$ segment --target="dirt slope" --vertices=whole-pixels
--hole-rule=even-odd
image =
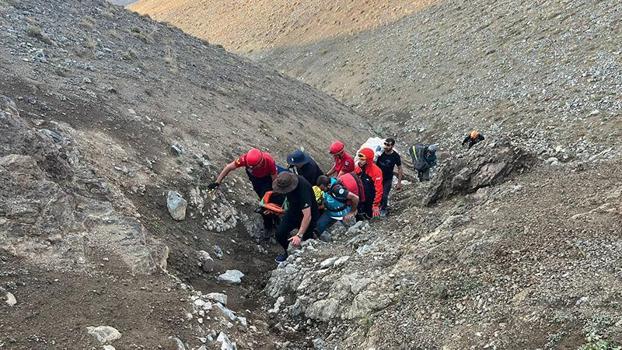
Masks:
[[[398,22],[367,32],[304,46],[291,46],[256,55],[256,59],[329,93],[359,111],[386,121],[385,129],[406,140],[435,140],[444,143],[458,142],[462,134],[474,127],[490,133],[519,132],[530,134],[540,142],[548,142],[560,147],[577,150],[588,147],[587,157],[613,147],[620,149],[622,76],[621,51],[617,43],[622,35],[620,20],[622,5],[616,1],[528,2],[511,0],[496,2],[482,1],[447,1],[438,3],[404,18]]]
[[[112,343],[120,348],[150,349],[174,346],[176,336],[190,349],[226,344],[221,332],[242,347],[271,347],[274,341],[255,295],[265,282],[264,273],[274,267],[272,245],[257,245],[250,237],[256,233],[251,214],[255,199],[242,171],[230,177],[218,194],[209,194],[201,185],[213,179],[224,164],[253,145],[271,151],[282,165],[286,153],[303,145],[325,164],[330,160],[325,149],[333,138],[342,138],[351,144],[355,134],[367,135],[367,128],[350,109],[308,86],[170,28],[100,0],[75,2],[33,0],[25,1],[0,1],[0,92],[1,98],[0,186],[0,347],[15,349],[93,349],[102,347],[85,327],[113,326],[123,335]],[[167,212],[166,195],[169,190],[179,191],[189,202],[185,221],[174,221]],[[229,268],[244,272],[242,285],[228,285],[215,278]],[[224,292],[229,296],[226,310],[204,295],[209,292]],[[14,306],[4,302],[10,293],[18,300]]]
[[[310,43],[333,37],[352,34],[393,22],[434,2],[434,0],[420,0],[414,1],[396,0],[388,2],[369,0],[342,0],[336,1],[314,0],[310,1],[266,0],[243,2],[204,0],[199,1],[187,0],[164,1],[160,0],[141,0],[129,7],[140,14],[147,14],[155,19],[172,24],[191,34],[214,43],[220,44],[232,51],[243,53],[285,46]]]

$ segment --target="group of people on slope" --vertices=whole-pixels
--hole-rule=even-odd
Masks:
[[[262,206],[259,211],[262,215],[264,228],[267,233],[274,232],[275,238],[285,251],[276,257],[275,262],[284,262],[288,255],[287,250],[290,242],[294,247],[300,246],[301,241],[313,238],[328,240],[325,231],[338,220],[348,225],[356,221],[383,216],[387,214],[389,194],[393,184],[395,166],[397,169],[396,189],[402,189],[403,172],[401,156],[394,149],[395,141],[392,137],[384,140],[382,153],[376,157],[376,152],[370,148],[361,148],[356,155],[356,160],[346,151],[344,142],[336,141],[330,145],[329,152],[333,157],[333,166],[325,174],[314,159],[302,150],[296,150],[287,156],[288,169],[277,165],[274,159],[269,153],[253,148],[225,166],[215,180],[207,186],[211,190],[218,188],[227,175],[235,169],[244,167],[254,190],[261,200]],[[429,171],[436,163],[436,145],[423,145],[417,144],[409,150],[414,166],[418,173],[420,181],[429,181]],[[296,234],[290,237],[291,232],[297,229]]]

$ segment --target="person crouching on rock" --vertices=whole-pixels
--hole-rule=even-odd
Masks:
[[[485,139],[483,135],[477,130],[472,130],[464,139],[462,142],[462,146],[463,146],[468,143],[468,150],[476,144],[484,140]]]
[[[436,157],[437,145],[435,144],[429,145],[421,144],[413,145],[409,151],[410,156],[411,156],[414,169],[417,171],[419,180],[420,182],[429,181],[430,179],[430,169],[437,164],[437,155]]]
[[[287,208],[285,213],[276,229],[276,238],[279,243],[284,248],[284,253],[277,256],[274,260],[278,263],[284,262],[287,258],[288,240],[295,247],[300,246],[302,240],[313,238],[313,232],[320,215],[314,192],[311,185],[307,180],[300,176],[289,172],[282,172],[277,176],[272,185],[274,192],[284,194],[286,198]],[[296,235],[289,237],[290,232],[298,228]]]
[[[378,217],[380,216],[380,208],[383,192],[383,178],[382,171],[374,162],[374,151],[370,148],[364,148],[359,151],[357,156],[358,164],[354,171],[359,176],[363,184],[365,202],[359,204],[359,212],[367,216],[367,218]]]
[[[273,181],[277,176],[277,166],[272,156],[267,152],[263,152],[256,148],[252,148],[247,152],[225,166],[215,181],[208,185],[208,189],[213,190],[219,187],[226,176],[232,171],[244,166],[248,177],[252,184],[254,190],[261,200],[267,191],[271,191]],[[266,214],[262,214],[265,229],[267,233],[274,228],[278,221],[278,217]],[[273,198],[273,200],[278,202],[278,198]]]
[[[352,223],[355,219],[359,202],[359,197],[355,194],[349,191],[346,186],[337,179],[323,175],[318,178],[317,186],[323,191],[323,201],[324,211],[318,220],[315,233],[322,241],[330,241],[330,236],[325,233],[325,230],[329,228],[337,221],[342,221],[348,225]]]

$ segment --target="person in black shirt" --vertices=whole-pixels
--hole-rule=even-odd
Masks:
[[[318,207],[312,187],[308,181],[303,177],[289,172],[282,172],[277,177],[273,183],[273,192],[285,194],[287,203],[287,209],[277,228],[275,236],[277,240],[286,251],[275,258],[275,262],[279,263],[285,261],[287,257],[288,240],[294,247],[299,246],[302,241],[313,237],[316,224],[320,215]],[[289,237],[290,232],[298,227],[298,233],[290,238]]]
[[[318,177],[324,174],[317,164],[314,159],[301,150],[296,150],[287,156],[287,162],[290,169],[294,170],[294,172],[303,177],[311,184],[316,184]]]
[[[386,216],[387,212],[387,209],[389,193],[392,187],[394,172],[394,167],[397,166],[398,170],[398,181],[396,185],[396,189],[400,190],[402,186],[403,169],[402,168],[401,157],[393,148],[396,141],[392,138],[387,138],[384,142],[384,151],[377,159],[376,163],[382,171],[383,175],[383,194],[381,204],[381,216]]]

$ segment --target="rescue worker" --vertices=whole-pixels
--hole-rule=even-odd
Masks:
[[[424,144],[417,144],[412,146],[409,152],[412,159],[414,169],[417,171],[419,180],[421,182],[430,180],[430,169],[437,164],[437,158],[436,154],[437,148],[437,144],[428,145]]]
[[[387,213],[388,199],[392,186],[394,174],[394,167],[397,166],[398,172],[398,180],[396,184],[396,189],[400,190],[402,186],[403,171],[402,166],[401,157],[393,148],[396,140],[392,138],[387,138],[384,142],[384,149],[382,154],[377,158],[376,163],[382,171],[383,177],[383,194],[380,209],[381,207],[381,216],[386,216]]]
[[[469,149],[476,144],[484,140],[485,139],[482,133],[481,133],[477,130],[472,130],[465,138],[462,142],[462,146],[463,146],[468,143],[468,149]]]
[[[365,215],[367,218],[380,217],[380,206],[383,192],[382,177],[382,171],[374,162],[374,151],[369,148],[363,148],[358,153],[357,157],[358,161],[358,165],[355,169],[356,174],[359,176],[363,184],[363,186],[365,201],[359,204],[359,213]]]
[[[208,185],[208,189],[213,190],[219,187],[226,176],[232,171],[241,167],[245,167],[245,170],[254,190],[261,200],[267,191],[272,190],[272,182],[277,176],[277,166],[271,155],[267,152],[263,152],[256,148],[252,148],[247,152],[225,166],[220,173],[214,182]],[[262,214],[266,233],[273,229],[278,221],[278,217],[274,215]],[[273,200],[278,203],[279,199],[274,197]],[[282,197],[280,200],[282,203]]]
[[[287,258],[288,241],[295,247],[300,246],[302,240],[313,238],[313,232],[320,215],[312,186],[303,177],[290,172],[282,172],[277,176],[272,185],[274,192],[284,194],[287,202],[287,208],[276,230],[276,239],[283,248],[285,253],[279,254],[274,260],[278,263],[284,262]],[[293,236],[289,237],[290,232],[298,227],[297,233]]]
[[[315,233],[319,238],[325,241],[330,241],[330,236],[324,231],[329,228],[337,221],[342,221],[347,224],[351,224],[355,219],[359,202],[359,197],[355,194],[351,192],[337,179],[323,175],[319,177],[317,185],[323,192],[323,205],[325,209],[323,213],[318,220]]]
[[[332,154],[334,158],[334,164],[332,168],[325,174],[328,176],[335,175],[338,177],[345,173],[354,171],[355,167],[354,161],[351,155],[345,151],[345,145],[340,141],[334,141],[331,145],[329,149],[330,154]]]
[[[323,172],[313,158],[301,150],[296,150],[287,156],[287,161],[289,168],[299,175],[303,176],[310,184],[316,184],[319,176],[324,174]]]

